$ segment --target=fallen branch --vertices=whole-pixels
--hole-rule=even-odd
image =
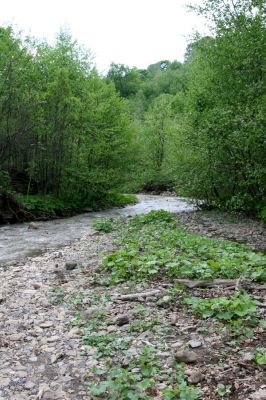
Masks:
[[[146,292],[135,293],[131,294],[121,295],[116,299],[120,300],[127,301],[132,301],[139,300],[139,299],[148,297],[153,296],[159,295],[162,291],[158,289],[153,289],[155,290],[144,291]]]
[[[191,289],[196,288],[210,288],[218,286],[221,286],[229,288],[233,288],[246,287],[244,288],[250,287],[250,281],[246,280],[235,279],[235,280],[220,279],[208,280],[199,280],[179,279],[175,279],[174,282],[180,284],[181,284]]]

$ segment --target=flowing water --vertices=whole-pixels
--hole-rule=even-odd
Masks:
[[[37,229],[29,229],[29,223],[9,225],[0,227],[0,266],[5,264],[23,260],[27,257],[36,255],[44,251],[66,245],[76,240],[93,231],[91,225],[93,219],[101,217],[108,217],[131,216],[161,209],[172,212],[190,211],[195,208],[185,199],[176,197],[171,197],[151,195],[138,195],[138,204],[128,206],[124,208],[116,208],[95,212],[86,213],[67,218],[35,223]]]

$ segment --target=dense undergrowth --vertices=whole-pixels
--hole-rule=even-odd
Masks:
[[[13,192],[7,191],[5,195],[0,193],[0,224],[20,222],[35,220],[45,220],[60,217],[70,216],[77,213],[104,209],[112,207],[123,207],[129,204],[134,204],[138,201],[136,196],[132,194],[123,194],[112,191],[105,193],[100,197],[84,201],[73,199],[66,200],[55,197],[51,195],[28,195],[16,194]]]
[[[82,210],[84,208],[90,207],[95,210],[110,207],[122,207],[128,204],[133,204],[137,202],[137,197],[132,194],[123,194],[115,192],[107,192],[99,198],[92,199],[91,201],[78,201],[72,200],[65,201],[54,197],[50,195],[43,196],[39,195],[32,195],[28,196],[24,195],[18,195],[16,196],[22,203],[26,210],[31,211],[48,211],[48,212],[57,210],[74,211]]]

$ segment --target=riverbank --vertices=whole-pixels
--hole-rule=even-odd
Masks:
[[[81,239],[70,245],[31,259],[25,264],[11,265],[1,270],[2,285],[0,291],[0,399],[25,400],[41,399],[68,400],[87,400],[103,398],[113,395],[120,399],[126,399],[129,391],[138,399],[195,399],[212,400],[222,398],[244,400],[264,400],[265,392],[263,354],[259,349],[266,348],[264,327],[254,320],[255,326],[247,317],[255,318],[253,300],[263,305],[266,301],[262,283],[248,283],[245,287],[250,298],[246,311],[242,317],[244,324],[239,333],[226,325],[226,321],[210,316],[205,319],[194,313],[191,305],[183,301],[187,297],[209,300],[219,297],[232,298],[246,282],[239,280],[229,288],[221,284],[208,289],[198,286],[190,289],[180,286],[174,279],[163,275],[150,277],[139,282],[131,278],[114,281],[114,267],[109,264],[109,272],[102,266],[102,260],[107,256],[112,258],[127,242],[132,258],[135,240],[138,245],[138,257],[145,257],[147,242],[150,253],[153,245],[148,236],[158,233],[154,248],[161,252],[163,261],[167,255],[165,245],[169,246],[173,236],[176,249],[183,248],[182,252],[194,249],[198,255],[212,251],[215,243],[223,245],[223,241],[209,242],[209,237],[203,236],[197,246],[194,238],[181,230],[176,232],[167,214],[163,218],[155,216],[151,218],[147,215],[148,224],[132,218],[127,219],[127,225],[130,230],[107,233],[92,231]],[[265,308],[256,306],[257,319],[263,319]],[[239,245],[233,243],[226,245],[231,249],[233,260],[238,260],[233,255]],[[198,213],[187,213],[175,217],[183,219],[185,214],[194,218]],[[163,240],[165,228],[168,236]],[[241,257],[245,257],[241,249]],[[152,263],[149,270],[156,264]]]
[[[29,196],[25,196],[13,194],[3,193],[0,194],[0,225],[36,221],[47,221],[55,219],[64,218],[86,212],[90,212],[98,210],[102,210],[113,207],[124,207],[127,205],[137,203],[137,196],[133,194],[123,194],[115,192],[109,192],[104,194],[101,198],[85,203],[70,201],[65,202],[48,195],[46,196],[33,195]]]

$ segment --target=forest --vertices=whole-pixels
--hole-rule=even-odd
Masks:
[[[266,111],[266,82],[265,77],[266,55],[265,2],[261,0],[234,1],[206,0],[195,10],[206,17],[211,30],[210,36],[194,35],[187,47],[184,62],[161,60],[144,70],[113,63],[106,75],[99,74],[94,65],[90,52],[79,45],[68,32],[60,31],[54,45],[17,34],[9,27],[0,27],[0,110],[0,207],[5,208],[7,202],[21,204],[27,209],[81,209],[85,207],[124,201],[118,193],[171,190],[182,196],[187,196],[201,202],[204,206],[244,212],[266,220],[266,140],[265,133]]]

